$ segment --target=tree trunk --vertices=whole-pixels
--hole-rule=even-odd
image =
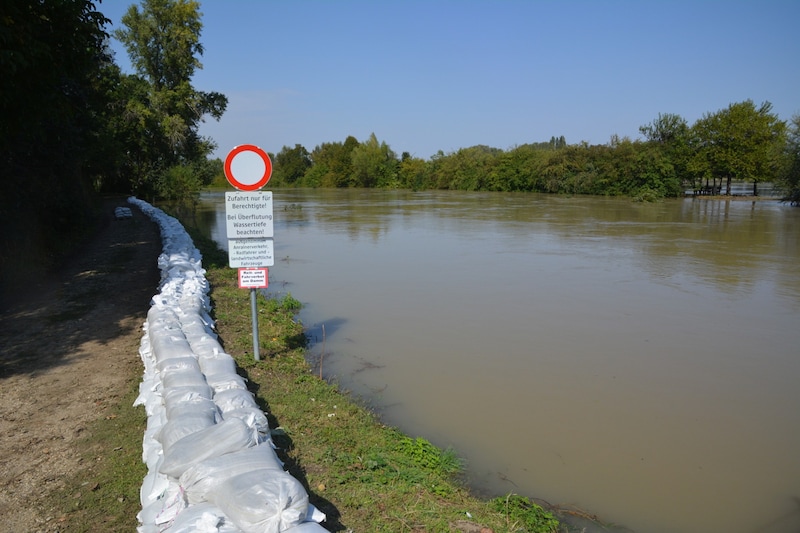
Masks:
[[[728,176],[726,182],[726,195],[729,196],[731,195],[731,184],[732,180],[731,176]]]

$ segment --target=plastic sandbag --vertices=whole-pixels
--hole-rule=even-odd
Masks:
[[[192,386],[198,386],[207,385],[207,383],[204,376],[200,370],[180,369],[176,369],[160,373],[161,379],[164,389],[169,390],[177,387]]]
[[[324,533],[327,531],[322,526],[315,522],[303,522],[303,523],[285,530],[284,529],[285,533]]]
[[[192,505],[181,511],[166,531],[169,533],[241,533],[241,530],[234,525],[224,514],[219,508],[211,504],[203,503],[204,504]]]
[[[240,375],[233,373],[229,373],[215,374],[205,373],[207,382],[216,392],[229,389],[241,389],[246,390],[247,388],[245,379]]]
[[[164,407],[169,406],[174,402],[181,402],[193,396],[199,396],[207,399],[211,399],[213,395],[213,391],[207,383],[198,385],[174,387],[170,389],[164,390],[161,394]]]
[[[160,360],[156,365],[157,370],[161,372],[177,370],[194,370],[200,373],[201,369],[196,357],[192,356],[184,356],[182,357],[176,357]]]
[[[209,375],[227,373],[236,374],[236,364],[234,359],[229,354],[223,353],[219,353],[214,355],[207,355],[199,358],[199,364],[204,374]]]
[[[175,442],[170,448],[164,452],[164,460],[160,468],[160,472],[177,479],[187,469],[194,464],[209,458],[220,456],[234,451],[253,446],[257,443],[257,437],[254,433],[241,419],[230,419],[193,433]]]
[[[251,429],[259,434],[261,443],[268,437],[270,432],[268,420],[264,412],[257,408],[240,408],[222,414],[223,419],[238,418],[245,422]]]
[[[246,408],[259,409],[252,393],[246,390],[238,389],[229,389],[216,392],[212,398],[223,414],[236,409],[242,409]]]
[[[245,533],[277,533],[301,523],[306,519],[309,503],[308,495],[300,482],[287,473],[268,469],[252,471],[232,477],[221,484],[208,493],[209,501],[215,504]]]
[[[237,475],[256,470],[273,470],[282,474],[283,467],[275,452],[269,444],[263,444],[196,463],[186,470],[180,477],[179,482],[183,489],[188,502],[192,504],[207,501],[207,494],[213,488],[218,486],[223,482]]]
[[[155,437],[158,442],[162,445],[165,455],[169,452],[173,445],[182,439],[192,434],[210,427],[216,425],[214,414],[204,413],[180,416],[167,421]]]
[[[221,417],[217,405],[210,399],[194,393],[178,401],[171,401],[165,405],[165,410],[168,421],[181,416],[204,414],[211,417],[214,422],[220,421]]]

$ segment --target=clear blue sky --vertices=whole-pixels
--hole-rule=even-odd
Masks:
[[[362,142],[373,132],[399,155],[405,151],[425,160],[441,149],[446,153],[477,144],[506,149],[563,135],[569,143],[606,144],[613,134],[639,139],[638,128],[664,113],[676,113],[692,124],[703,115],[747,99],[772,102],[774,112],[784,121],[800,113],[800,0],[659,1],[411,0],[332,1],[203,0],[203,68],[192,81],[197,90],[222,92],[229,98],[228,110],[219,122],[209,119],[199,131],[219,143],[215,155],[222,158],[237,144],[255,144],[272,153],[299,143],[309,150],[324,142],[343,141],[351,134]],[[131,0],[106,0],[98,7],[117,27]],[[127,72],[132,72],[125,50],[115,40],[116,62]]]

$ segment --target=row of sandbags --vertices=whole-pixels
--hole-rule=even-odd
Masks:
[[[143,440],[143,460],[149,469],[140,491],[142,509],[138,515],[140,533],[271,533],[275,532],[310,533],[325,531],[319,524],[326,516],[310,504],[308,494],[300,482],[285,471],[274,450],[267,419],[236,369],[235,361],[221,346],[213,330],[208,289],[199,253],[180,222],[142,200],[130,198],[129,202],[137,206],[160,226],[163,252],[158,259],[161,276],[159,291],[152,300],[139,350],[144,366],[143,378],[135,405],[143,405],[147,415],[147,426]]]

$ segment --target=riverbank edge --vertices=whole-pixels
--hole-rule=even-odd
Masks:
[[[236,269],[227,267],[227,254],[213,242],[187,227],[203,257],[203,266],[211,286],[211,296],[217,332],[226,351],[233,356],[274,429],[273,439],[288,470],[307,487],[312,502],[329,516],[323,526],[331,531],[455,531],[488,533],[506,531],[609,531],[608,526],[595,521],[595,517],[576,509],[553,507],[541,500],[537,506],[526,497],[510,494],[487,501],[472,494],[459,477],[459,462],[454,450],[440,450],[421,438],[413,438],[383,424],[370,409],[334,384],[322,380],[306,359],[306,341],[301,324],[294,319],[300,304],[289,295],[281,299],[258,298],[259,333],[262,361],[253,361],[249,291],[237,288]],[[107,405],[104,416],[94,421],[77,447],[81,462],[93,467],[76,471],[64,481],[64,489],[44,496],[54,532],[69,524],[69,531],[96,531],[136,524],[138,489],[145,471],[141,459],[141,441],[145,418],[141,408],[132,407],[141,376],[141,366],[132,364],[116,403]],[[557,526],[551,515],[569,519]],[[573,519],[593,525],[575,527]]]
[[[289,472],[303,483],[309,493],[311,502],[329,517],[322,525],[330,531],[454,531],[475,532],[526,531],[530,532],[569,531],[565,525],[560,527],[552,514],[539,505],[517,495],[507,495],[507,509],[500,509],[503,498],[482,500],[472,495],[460,478],[461,463],[453,450],[440,450],[421,437],[412,437],[382,423],[372,410],[335,384],[321,379],[319,367],[325,361],[309,362],[303,325],[295,318],[301,304],[288,293],[282,298],[267,298],[261,293],[257,298],[260,362],[253,359],[250,291],[238,288],[237,270],[227,267],[228,256],[216,243],[187,227],[203,257],[203,266],[210,284],[216,330],[226,351],[232,355],[261,407],[268,415],[279,454]]]

